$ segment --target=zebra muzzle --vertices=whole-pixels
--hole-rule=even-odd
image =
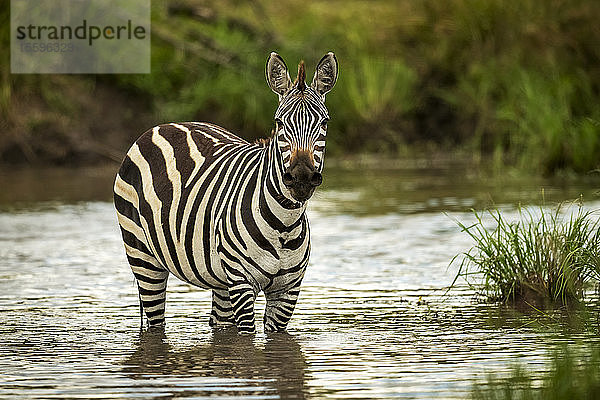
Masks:
[[[316,170],[310,157],[302,153],[297,156],[292,158],[290,165],[282,177],[284,185],[289,189],[293,197],[298,201],[305,201],[311,197],[316,187],[321,185],[323,179],[321,173]]]
[[[311,174],[309,181],[309,184],[314,187],[321,185],[322,181],[322,174],[316,171]],[[285,186],[290,187],[294,185],[297,181],[294,177],[290,172],[286,172],[283,176],[283,182]]]

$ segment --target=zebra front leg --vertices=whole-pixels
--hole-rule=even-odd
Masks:
[[[244,268],[238,264],[230,263],[226,262],[222,256],[221,262],[227,278],[228,292],[232,308],[234,321],[239,333],[255,333],[255,321],[254,304],[258,291],[256,287],[250,283],[251,277],[246,277]]]
[[[235,323],[232,305],[229,296],[229,291],[225,289],[221,290],[213,289],[212,292],[212,308],[210,317],[209,322],[209,326],[214,327],[220,325],[231,324],[235,324]]]
[[[236,275],[237,280],[232,280],[230,277],[230,286],[228,290],[233,312],[234,320],[239,333],[255,333],[255,325],[254,304],[256,296],[256,292],[253,286],[244,279],[240,279],[240,277]]]
[[[267,302],[264,317],[264,328],[266,332],[271,332],[284,331],[293,314],[299,293],[299,287],[295,287],[287,292],[282,292],[266,293],[266,300]]]
[[[229,288],[229,294],[231,301],[235,323],[239,333],[255,333],[255,327],[254,304],[256,296],[256,293],[252,285],[244,281],[236,282]]]

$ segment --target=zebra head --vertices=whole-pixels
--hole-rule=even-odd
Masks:
[[[274,116],[275,122],[275,131],[274,138],[280,151],[280,179],[295,201],[304,202],[311,197],[316,187],[322,183],[323,158],[327,128],[329,117],[328,111],[324,103],[326,94],[332,89],[337,79],[338,71],[338,65],[334,53],[330,52],[323,57],[317,65],[312,84],[308,87],[305,82],[306,75],[303,61],[299,64],[297,80],[292,83],[286,64],[278,54],[273,52],[268,59],[266,67],[266,76],[269,87],[279,96],[279,104]]]

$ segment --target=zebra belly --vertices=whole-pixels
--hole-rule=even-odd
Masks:
[[[169,246],[160,245],[160,241],[154,242],[155,257],[160,261],[164,268],[181,280],[195,286],[207,289],[226,289],[227,278],[216,248],[216,235],[209,230],[204,230],[200,225],[200,229],[196,229],[189,235],[174,235],[162,230],[146,236],[157,238],[163,233],[165,237],[164,242],[169,243]],[[203,236],[209,236],[206,240]]]
[[[280,252],[278,260],[266,255],[238,259],[233,268],[243,271],[257,293],[266,289],[270,291],[284,291],[293,286],[296,281],[304,275],[308,254],[306,246],[294,251],[284,249]],[[210,248],[210,264],[204,263],[204,255],[195,257],[195,263],[193,267],[197,272],[181,274],[180,270],[176,268],[174,264],[167,265],[166,269],[181,280],[195,286],[207,289],[227,289],[227,277],[219,254],[216,245]],[[249,248],[246,253],[256,255],[261,249]],[[183,269],[184,272],[193,270],[191,265]],[[200,278],[195,274],[199,274]]]
[[[246,242],[244,250],[238,246],[233,246],[226,240],[222,241],[221,257],[226,264],[241,273],[254,288],[257,293],[262,292],[284,291],[294,286],[297,281],[303,277],[308,260],[310,249],[310,242],[307,237],[298,248],[292,250],[284,248],[279,240],[279,234],[274,232],[272,236],[278,238],[270,243],[276,251],[276,257],[270,252],[253,242]]]
[[[225,283],[227,279],[219,257],[215,250],[210,252],[210,262],[207,266],[202,256],[195,259],[195,263],[193,265],[187,264],[181,266],[181,270],[176,268],[174,264],[166,265],[167,270],[181,280],[192,285],[206,289],[224,289],[227,287]],[[184,274],[180,273],[183,269]]]

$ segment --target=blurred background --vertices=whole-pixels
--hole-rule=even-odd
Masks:
[[[10,73],[9,1],[0,2],[0,339],[0,398],[155,398],[224,396],[320,398],[502,398],[598,398],[600,377],[599,291],[587,294],[586,309],[520,310],[485,302],[461,281],[448,293],[463,253],[476,244],[461,227],[477,227],[478,215],[467,211],[498,207],[507,222],[541,214],[532,205],[548,206],[574,199],[589,210],[600,210],[600,0],[277,0],[152,0],[152,74],[111,75],[23,75]],[[282,55],[295,79],[297,62],[305,59],[309,81],[321,56],[334,50],[340,65],[339,81],[326,100],[330,116],[324,183],[309,204],[313,253],[288,338],[280,342],[259,334],[252,342],[212,333],[206,322],[211,295],[174,279],[169,282],[167,337],[138,335],[138,297],[123,250],[111,198],[115,173],[126,151],[142,132],[160,123],[191,120],[215,122],[249,140],[270,135],[277,99],[264,80],[265,61],[272,50]],[[568,248],[568,260],[582,257],[570,240],[529,232],[529,237],[541,238],[542,248]],[[588,248],[598,249],[598,213],[590,213],[591,223],[570,219],[571,233],[592,225],[597,232]],[[509,377],[503,391],[484,397],[479,388],[492,387],[494,376]],[[513,224],[499,247],[521,243]],[[510,384],[537,390],[538,395],[512,395]],[[527,265],[540,264],[525,238]],[[551,366],[549,354],[567,354],[565,363]],[[539,277],[524,269],[522,275],[534,280]],[[512,365],[524,365],[510,377]]]
[[[282,54],[294,79],[298,61],[306,60],[310,80],[316,63],[325,52],[334,51],[340,63],[340,79],[326,100],[332,116],[327,152],[329,156],[340,157],[377,153],[392,157],[420,154],[429,157],[460,153],[478,163],[515,167],[534,174],[551,175],[563,170],[583,174],[600,167],[600,2],[593,0],[478,0],[322,1],[152,0],[152,74],[144,75],[10,75],[9,58],[2,57],[0,91],[0,164],[79,165],[119,162],[131,143],[145,130],[162,122],[195,120],[216,122],[249,140],[269,135],[277,99],[264,80],[264,64],[271,50]],[[1,43],[2,54],[9,54],[9,7],[2,7]]]

